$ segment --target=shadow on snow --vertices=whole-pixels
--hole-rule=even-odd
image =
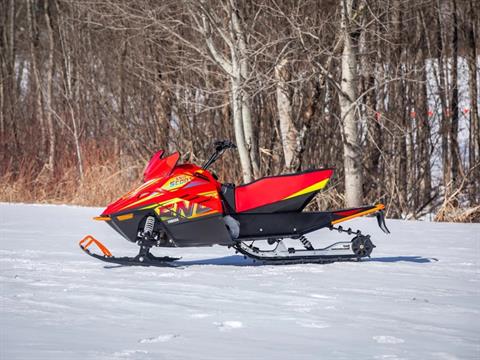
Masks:
[[[424,263],[428,263],[436,261],[440,261],[438,259],[434,258],[427,258],[419,256],[396,256],[394,257],[382,257],[367,259],[366,259],[362,261],[373,262],[405,262]]]
[[[201,265],[231,266],[267,266],[260,261],[255,261],[250,259],[246,259],[242,256],[236,255],[222,257],[194,260],[179,260],[171,263],[159,264],[151,264],[147,266],[167,267],[180,268],[188,266]],[[368,259],[364,259],[360,262],[377,262],[392,263],[401,262],[424,263],[429,263],[439,260],[435,258],[427,258],[420,256],[397,256],[393,257],[377,257]],[[123,267],[123,265],[116,265],[108,266],[108,265],[104,268],[112,268]],[[327,265],[333,263],[324,263],[318,265]],[[287,266],[286,264],[281,266]]]

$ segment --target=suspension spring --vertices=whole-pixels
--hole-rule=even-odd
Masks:
[[[155,218],[152,216],[148,216],[145,222],[144,229],[144,234],[148,234],[148,232],[151,236],[153,233],[155,222]]]
[[[342,226],[337,227],[331,226],[328,228],[331,230],[337,230],[339,232],[344,232],[348,234],[349,235],[353,234],[358,235],[362,235],[361,231],[359,230],[357,230],[355,231],[350,228],[349,227],[346,231]]]
[[[310,241],[303,235],[299,237],[299,239],[303,245],[307,250],[314,250],[314,249]]]

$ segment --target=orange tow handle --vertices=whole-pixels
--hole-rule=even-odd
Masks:
[[[106,246],[105,246],[99,241],[92,236],[90,235],[86,235],[81,241],[80,239],[79,245],[83,250],[87,250],[88,247],[93,243],[101,250],[104,255],[108,257],[112,257],[111,253]],[[87,243],[84,245],[85,241]]]

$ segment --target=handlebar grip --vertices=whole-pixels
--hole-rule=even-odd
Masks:
[[[237,148],[236,144],[235,144],[231,141],[229,140],[225,140],[224,145],[227,148]]]
[[[217,151],[218,151],[231,148],[235,148],[237,147],[234,143],[229,140],[222,140],[220,141],[215,141],[214,144],[215,147]]]

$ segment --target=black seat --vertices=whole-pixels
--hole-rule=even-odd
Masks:
[[[235,185],[230,183],[226,183],[221,185],[221,194],[223,201],[224,206],[226,214],[235,214],[236,212],[235,199]]]

